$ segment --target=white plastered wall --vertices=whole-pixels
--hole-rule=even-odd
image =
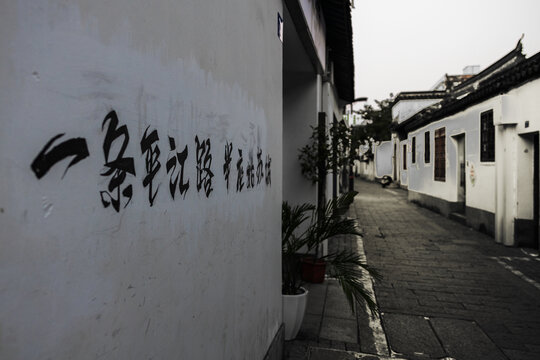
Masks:
[[[384,141],[379,144],[374,145],[375,150],[374,152],[375,176],[380,178],[386,175],[392,176],[392,163],[393,141]]]
[[[480,113],[492,109],[495,117],[498,110],[496,100],[492,99],[459,113],[428,125],[409,133],[408,140],[416,135],[417,153],[417,162],[409,167],[409,189],[451,202],[458,202],[458,171],[456,142],[452,140],[452,136],[465,134],[466,172],[466,205],[472,207],[491,212],[495,211],[495,164],[491,162],[480,162],[479,144],[480,140],[479,128],[480,124]],[[446,140],[446,181],[434,181],[435,142],[434,131],[445,127]],[[426,164],[424,160],[425,134],[426,130],[430,132],[430,162]]]
[[[2,301],[0,312],[0,359],[79,359],[102,358],[209,359],[262,359],[281,323],[281,271],[280,234],[282,135],[281,71],[282,45],[276,33],[277,12],[282,12],[282,1],[185,2],[171,1],[73,1],[48,0],[4,2],[0,14],[0,200],[0,290]],[[134,193],[130,201],[124,195],[118,212],[102,203],[99,192],[107,191],[112,176],[105,176],[102,121],[111,109],[118,113],[119,127],[125,125],[131,135],[124,156],[133,158],[136,175],[127,175],[121,189],[131,184]],[[73,157],[57,163],[39,180],[29,166],[52,137],[64,133],[54,146],[70,138],[85,138],[90,155],[64,172]],[[271,158],[271,185],[260,184],[236,191],[238,148],[243,150],[243,169],[259,149]],[[142,185],[147,166],[139,144],[147,127],[158,132],[161,167],[152,181],[157,194],[152,207],[149,203],[148,188]],[[167,137],[175,138],[178,152],[189,146],[184,175],[191,185],[185,196],[170,196],[166,161],[172,157]],[[197,189],[195,136],[211,140],[213,191],[207,196]],[[226,143],[233,143],[230,186],[227,191],[223,170]],[[113,142],[112,153],[118,153],[121,140]]]
[[[416,113],[425,108],[441,101],[440,99],[418,99],[414,100],[401,100],[396,103],[392,108],[392,119],[396,120],[397,118],[397,123],[400,123],[406,120]]]
[[[452,135],[465,134],[466,168],[466,206],[496,213],[496,241],[508,245],[514,245],[514,222],[515,218],[533,220],[533,143],[528,135],[540,130],[540,106],[537,100],[540,89],[540,80],[535,80],[500,96],[494,97],[459,113],[428,125],[410,133],[408,139],[417,136],[417,164],[409,166],[409,189],[453,202],[458,200],[457,176],[458,172],[456,142],[452,140]],[[488,110],[493,110],[494,123],[496,127],[496,162],[480,162],[480,114]],[[434,131],[442,127],[446,127],[446,182],[434,181]],[[427,165],[424,161],[424,135],[425,131],[430,131],[431,161]]]

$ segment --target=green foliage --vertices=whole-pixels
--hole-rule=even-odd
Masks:
[[[391,139],[391,132],[390,127],[392,120],[391,108],[393,100],[393,96],[391,93],[389,98],[380,101],[375,100],[377,107],[373,107],[372,105],[366,104],[363,109],[359,111],[363,119],[368,121],[367,125],[356,126],[352,128],[353,149],[357,149],[359,145],[365,144],[369,145],[369,154],[372,154],[372,147],[374,143]]]
[[[326,140],[323,144],[319,145],[319,127],[312,127],[312,134],[310,137],[309,143],[300,149],[298,157],[300,162],[302,174],[314,184],[319,180],[319,175],[320,161],[324,161],[330,157],[331,149],[327,142],[328,136],[325,131],[324,137]]]
[[[299,158],[302,174],[315,185],[319,180],[319,169],[322,168],[326,169],[326,173],[332,172],[336,168],[347,164],[350,145],[351,134],[350,130],[343,120],[331,125],[329,131],[316,127],[312,127],[312,133],[308,144],[299,150]],[[324,139],[324,144],[319,144],[319,131],[324,131],[323,137]],[[320,162],[323,162],[322,167]]]
[[[282,207],[282,293],[292,295],[300,293],[301,280],[300,279],[300,263],[297,254],[302,248],[307,245],[307,236],[306,238],[307,229],[300,233],[300,229],[306,220],[308,220],[315,210],[315,206],[308,203],[292,207],[287,202],[283,202]]]
[[[328,202],[320,209],[309,203],[292,207],[286,202],[282,204],[282,294],[299,294],[301,283],[300,276],[300,262],[297,252],[304,248],[309,252],[321,246],[322,242],[337,235],[345,235],[349,234],[360,235],[355,220],[344,217],[357,192],[352,191]],[[354,303],[364,301],[374,314],[376,310],[376,304],[369,294],[364,289],[361,280],[365,275],[379,276],[376,272],[365,264],[357,253],[346,250],[341,252],[329,254],[319,258],[326,261],[328,274],[338,280],[354,313]]]

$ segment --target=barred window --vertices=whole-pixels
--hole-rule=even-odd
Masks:
[[[407,150],[407,145],[405,144],[403,144],[403,150],[402,154],[403,164],[403,170],[407,170],[407,154],[406,156]]]
[[[435,181],[445,181],[446,153],[446,145],[445,128],[441,128],[436,130],[435,131],[435,165],[434,169],[435,173]]]
[[[485,112],[481,113],[480,118],[481,124],[481,141],[480,162],[491,162],[495,161],[495,128],[493,122],[493,109]]]
[[[430,132],[428,131],[423,135],[425,136],[424,147],[424,162],[427,163],[425,164],[430,163]]]
[[[412,140],[412,146],[411,153],[412,151],[411,157],[411,161],[414,165],[416,162],[416,137],[413,137]]]

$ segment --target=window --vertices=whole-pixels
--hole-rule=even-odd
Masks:
[[[413,137],[412,140],[412,151],[411,149],[412,155],[411,154],[412,159],[411,160],[414,165],[416,162],[416,137]]]
[[[491,162],[495,161],[495,128],[493,124],[493,110],[489,110],[480,114],[481,120],[481,137],[480,162]]]
[[[405,144],[403,144],[403,150],[402,154],[404,155],[402,155],[403,161],[403,170],[407,170],[407,161],[406,157],[407,145]]]
[[[445,169],[446,165],[445,160],[446,151],[445,132],[445,128],[442,128],[435,130],[435,158],[434,163],[435,161],[435,181],[445,181]]]
[[[425,136],[424,147],[424,162],[427,163],[425,164],[430,163],[430,132],[428,131],[423,135]]]

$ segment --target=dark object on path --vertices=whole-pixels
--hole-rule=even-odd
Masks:
[[[390,176],[386,175],[382,177],[381,182],[381,186],[384,188],[390,184],[391,184],[393,180],[392,179]]]

